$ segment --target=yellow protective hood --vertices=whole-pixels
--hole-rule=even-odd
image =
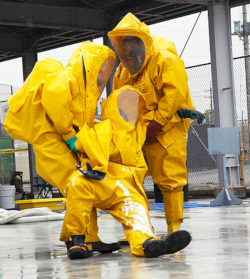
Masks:
[[[174,55],[178,57],[178,54],[174,43],[164,38],[154,35],[151,36],[153,40],[154,50],[155,52],[159,52],[163,50],[166,50],[170,52]]]
[[[131,86],[123,86],[123,87],[113,92],[106,100],[101,103],[102,111],[102,121],[110,119],[112,127],[113,133],[112,139],[115,145],[118,149],[122,159],[122,164],[129,166],[136,166],[138,161],[137,153],[141,148],[141,141],[139,140],[143,135],[137,133],[137,127],[141,123],[138,121],[143,113],[146,105],[144,99],[140,93]]]
[[[110,119],[112,123],[112,127],[114,131],[129,131],[134,130],[137,123],[139,119],[143,113],[146,105],[144,98],[141,93],[134,88],[128,85],[114,91],[106,100],[102,101],[101,106],[102,110],[102,114],[101,116],[102,120]]]
[[[73,53],[68,62],[66,69],[73,72],[78,78],[79,88],[85,88],[87,93],[94,97],[94,96],[99,99],[101,95],[98,88],[97,80],[101,67],[106,60],[111,57],[116,59],[116,55],[113,50],[106,46],[101,46],[92,42],[88,41],[80,44],[77,48]],[[86,80],[86,86],[84,80],[83,66],[85,68]],[[105,70],[111,73],[113,67]],[[84,66],[82,65],[84,60]]]
[[[152,49],[153,41],[150,35],[149,29],[147,25],[141,21],[131,13],[128,13],[118,24],[113,30],[108,33],[108,35],[112,44],[112,38],[116,37],[133,36],[139,37],[144,43],[145,47],[145,55],[144,62],[140,69],[136,74],[137,74],[142,71],[142,70],[147,63],[150,57],[153,50]],[[119,50],[116,49],[114,45],[113,45],[115,49],[119,57]]]
[[[14,94],[8,101],[9,109],[5,120],[4,127],[9,134],[14,139],[19,139],[33,144],[43,134],[47,132],[55,131],[66,140],[76,135],[75,128],[80,129],[86,123],[93,128],[97,102],[100,97],[100,93],[98,83],[102,77],[108,78],[112,70],[112,63],[105,63],[111,60],[115,61],[116,56],[114,52],[106,46],[101,46],[91,42],[83,42],[76,49],[70,59],[66,68],[56,59],[49,58],[43,59],[37,62],[34,68],[19,91]],[[83,59],[86,76],[86,84],[85,86],[83,71]],[[102,68],[105,64],[105,69]]]

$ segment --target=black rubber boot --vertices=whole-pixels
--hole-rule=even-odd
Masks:
[[[121,245],[129,245],[129,243],[126,236],[123,237],[118,240],[118,243]]]
[[[117,250],[121,249],[121,245],[118,242],[116,243],[107,244],[100,241],[98,242],[85,242],[86,245],[89,245],[89,243],[92,247],[93,251],[103,253],[110,253]],[[74,247],[73,241],[69,241],[65,242],[65,244],[67,248],[67,252],[73,245]]]
[[[84,244],[90,244],[92,247],[93,251],[99,252],[102,253],[113,253],[111,252],[116,251],[120,249],[121,249],[121,245],[118,242],[114,243],[109,243],[111,244],[104,243],[100,241],[96,242],[87,242]]]
[[[86,258],[92,255],[93,253],[92,246],[90,245],[86,245],[85,242],[85,235],[71,235],[73,246],[70,247],[68,251],[68,255],[70,259],[81,259]],[[67,241],[68,245],[70,245],[69,241],[68,243]],[[68,249],[68,246],[67,247]]]
[[[157,257],[164,254],[170,254],[175,253],[181,250],[186,247],[190,243],[191,239],[191,235],[186,231],[184,230],[181,230],[165,235],[159,238],[153,238],[153,237],[146,240],[143,244],[143,248],[145,256],[149,258],[156,257]]]
[[[67,246],[67,251],[69,251],[69,250],[73,245],[74,247],[74,245],[73,241],[67,241],[66,243],[65,241],[66,248]]]
[[[120,240],[118,240],[118,243],[121,245],[125,246],[129,246],[129,242],[125,240],[126,241]]]

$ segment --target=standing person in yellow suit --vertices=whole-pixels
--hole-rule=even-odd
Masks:
[[[178,56],[177,52],[173,43],[165,39],[155,36],[150,36],[148,26],[142,22],[132,14],[128,13],[108,35],[115,50],[119,57],[121,62],[116,72],[113,83],[113,90],[117,89],[124,85],[130,85],[142,93],[146,101],[146,110],[143,117],[148,121],[147,134],[147,138],[143,148],[147,163],[154,182],[162,192],[165,210],[165,214],[169,233],[178,231],[183,220],[183,194],[182,189],[187,183],[186,154],[186,145],[190,120],[184,118],[198,119],[202,122],[203,115],[195,110],[194,104],[191,99],[187,81],[187,76],[183,62]]]
[[[24,83],[20,90],[10,97],[8,101],[9,109],[4,124],[4,128],[12,138],[28,142],[33,146],[36,159],[36,169],[38,174],[51,185],[56,187],[65,195],[65,188],[67,179],[75,172],[75,166],[79,161],[74,145],[77,133],[85,124],[93,128],[97,103],[108,80],[114,65],[116,55],[111,49],[105,46],[100,46],[91,42],[84,42],[79,45],[72,55],[66,67],[63,66],[60,61],[52,58],[47,58],[37,62],[31,73]],[[119,243],[108,244],[102,243],[98,236],[97,217],[96,210],[92,209],[90,234],[86,237],[86,241],[92,243],[94,250],[102,252],[109,252],[120,248]],[[64,223],[63,231],[67,228]]]
[[[102,121],[91,128],[85,123],[76,136],[75,149],[80,151],[79,156],[82,168],[71,175],[66,184],[65,193],[67,197],[67,206],[65,218],[65,223],[67,227],[67,234],[62,233],[60,240],[67,242],[71,240],[71,246],[69,250],[69,259],[76,259],[85,258],[92,255],[91,245],[85,245],[85,236],[88,232],[88,224],[91,214],[92,206],[97,207],[109,213],[117,220],[122,223],[124,231],[131,247],[131,253],[137,256],[155,257],[165,254],[175,253],[188,245],[191,240],[190,234],[186,231],[180,231],[157,238],[154,234],[150,223],[148,210],[149,206],[147,198],[142,185],[147,170],[147,166],[142,153],[142,147],[146,137],[146,128],[144,118],[140,119],[145,107],[145,101],[138,91],[129,86],[124,86],[111,94],[102,104]]]

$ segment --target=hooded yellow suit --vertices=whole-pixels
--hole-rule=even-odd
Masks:
[[[147,166],[141,151],[145,139],[146,131],[146,127],[143,119],[138,121],[145,107],[145,102],[138,92],[129,86],[125,86],[113,92],[109,98],[102,102],[102,122],[97,124],[91,129],[86,123],[77,135],[76,149],[80,150],[81,154],[80,158],[82,167],[86,167],[86,162],[90,162],[94,170],[105,172],[106,176],[103,180],[99,181],[86,178],[78,170],[68,179],[66,188],[67,204],[67,208],[65,218],[65,223],[67,227],[68,235],[62,234],[60,239],[67,242],[70,236],[79,234],[84,235],[88,232],[88,224],[92,206],[97,207],[109,213],[122,223],[124,230],[130,244],[132,254],[140,256],[144,256],[142,243],[150,237],[154,237],[150,223],[148,213],[149,204],[142,185],[147,170]]]
[[[162,191],[164,199],[165,211],[167,223],[170,224],[176,221],[181,222],[183,219],[183,197],[182,188],[187,182],[186,157],[186,150],[187,134],[189,127],[190,120],[184,119],[180,119],[176,113],[180,109],[195,109],[191,99],[187,82],[187,77],[183,61],[179,58],[173,43],[165,39],[155,36],[150,36],[148,26],[140,21],[129,12],[112,31],[108,35],[121,61],[115,75],[113,84],[114,90],[124,85],[130,85],[139,90],[143,95],[146,101],[146,109],[144,117],[149,123],[154,120],[162,126],[161,130],[157,134],[153,141],[144,145],[143,150],[151,173],[154,181]],[[138,45],[133,45],[128,51],[127,44],[136,36]],[[130,50],[132,54],[128,54]],[[171,232],[170,225],[169,232]]]
[[[65,195],[64,191],[68,177],[76,170],[75,166],[79,161],[75,153],[70,150],[64,141],[74,136],[85,124],[93,128],[97,102],[100,97],[100,93],[105,85],[103,81],[100,77],[100,73],[104,75],[107,81],[108,79],[105,74],[111,73],[112,67],[108,67],[107,61],[111,59],[115,60],[116,54],[106,46],[100,46],[91,42],[84,42],[79,45],[72,55],[66,67],[63,66],[58,60],[51,58],[44,59],[36,63],[35,67],[19,91],[9,98],[8,102],[9,108],[4,124],[4,128],[13,139],[18,139],[32,144],[36,158],[36,168],[39,175],[51,185],[56,187]],[[86,241],[98,241],[99,239],[96,234],[95,239],[90,238]],[[96,223],[96,213],[93,217],[93,222]],[[95,225],[95,232],[97,235],[97,226]]]

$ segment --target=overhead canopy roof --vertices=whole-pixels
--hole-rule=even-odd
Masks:
[[[211,0],[141,0],[12,0],[4,1],[0,0],[0,62],[22,56],[22,54],[31,49],[36,47],[37,52],[48,50],[76,43],[101,37],[115,26],[123,16],[130,12],[137,16],[142,21],[148,24],[158,23],[164,21],[199,12],[207,9],[207,5]],[[249,3],[249,0],[228,0],[231,7]],[[217,0],[215,3],[223,2],[223,0]]]

